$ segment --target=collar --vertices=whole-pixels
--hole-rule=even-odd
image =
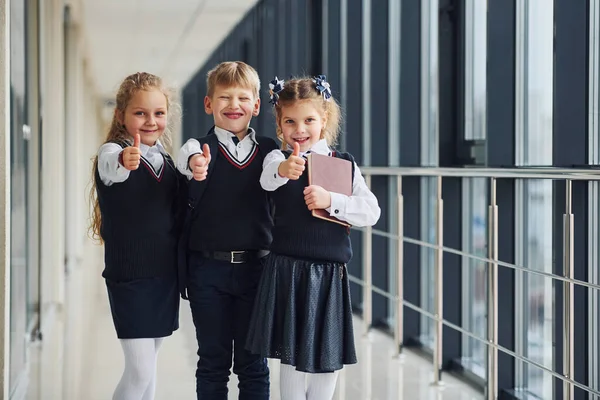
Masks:
[[[148,153],[152,150],[159,153],[160,154],[164,154],[166,155],[167,153],[164,147],[158,139],[154,146],[149,146],[145,144],[141,143],[140,144],[140,148],[142,155],[143,156],[147,156]]]
[[[224,129],[215,126],[214,131],[218,139],[221,143],[226,143],[231,140],[230,139],[235,136],[234,134]],[[244,141],[248,136],[254,143],[258,144],[256,137],[255,139],[256,134],[253,128],[248,128],[248,133],[245,138],[241,140]]]
[[[311,152],[323,155],[328,155],[332,152],[327,144],[327,143],[326,139],[322,139],[317,142],[306,152],[302,152],[301,151],[300,156],[304,156],[306,153]],[[288,150],[293,151],[293,147],[288,144],[287,147]]]

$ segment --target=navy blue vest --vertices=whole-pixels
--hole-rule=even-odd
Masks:
[[[271,228],[273,223],[268,193],[260,186],[260,178],[264,156],[271,148],[260,149],[256,144],[247,159],[239,162],[221,145],[217,143],[218,149],[216,157],[212,159],[209,174],[210,181],[203,192],[194,211],[191,222],[188,248],[193,251],[218,251],[259,250],[268,249],[271,241]],[[191,180],[190,185],[202,184]],[[273,139],[268,139],[268,143],[275,145]]]
[[[314,217],[307,207],[304,198],[303,192],[308,183],[308,170],[307,168],[298,180],[290,180],[285,184],[272,193],[275,209],[275,215],[273,232],[273,240],[270,248],[272,252],[297,258],[325,262],[331,262],[348,263],[352,257],[352,251],[348,227]],[[353,157],[348,153],[335,152],[334,156],[354,162]],[[285,151],[286,159],[290,153]]]
[[[176,273],[179,199],[180,187],[184,185],[170,157],[166,156],[163,166],[159,172],[154,171],[152,165],[143,158],[138,169],[131,172],[126,181],[107,186],[101,181],[97,168],[95,172],[96,189],[102,218],[100,232],[105,246],[105,267],[102,276],[115,281],[120,281],[163,276]]]

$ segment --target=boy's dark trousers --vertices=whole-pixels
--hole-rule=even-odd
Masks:
[[[262,263],[259,258],[245,263],[232,263],[204,257],[201,253],[193,252],[189,254],[187,283],[188,295],[197,337],[199,359],[196,372],[196,388],[198,400],[227,400],[227,385],[231,368],[233,351],[233,371],[239,378],[239,400],[269,400],[269,372],[266,359],[249,352],[244,348],[255,296],[262,269]]]

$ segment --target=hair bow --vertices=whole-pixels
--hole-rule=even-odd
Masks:
[[[326,80],[326,76],[324,75],[319,75],[315,77],[314,76],[313,81],[316,85],[316,89],[322,94],[324,99],[329,101],[332,96],[330,85]]]
[[[279,93],[283,90],[284,85],[284,81],[283,80],[279,80],[277,76],[276,75],[275,79],[270,82],[269,85],[270,103],[274,105],[276,105],[279,97]]]

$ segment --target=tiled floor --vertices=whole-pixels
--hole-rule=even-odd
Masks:
[[[400,361],[391,357],[391,339],[378,332],[372,332],[367,338],[361,337],[361,320],[355,319],[356,341],[359,354],[359,364],[342,369],[335,398],[341,400],[466,400],[483,399],[483,396],[448,375],[444,375],[444,384],[441,388],[432,386],[432,367],[430,363],[407,350]],[[104,400],[112,398],[112,392],[118,381],[123,367],[121,348],[115,335],[103,283],[99,278],[92,303],[96,307],[95,313],[98,317],[91,328],[93,335],[90,342],[95,344],[90,353],[83,359],[83,368],[90,373],[84,381],[89,383],[78,398],[89,400]],[[159,354],[158,381],[156,400],[195,400],[195,387],[194,376],[196,357],[196,346],[194,330],[187,302],[183,302],[181,309],[181,329],[165,341]],[[279,371],[277,363],[271,363],[272,399],[279,400]],[[230,399],[237,399],[236,379],[233,375],[230,385]]]

